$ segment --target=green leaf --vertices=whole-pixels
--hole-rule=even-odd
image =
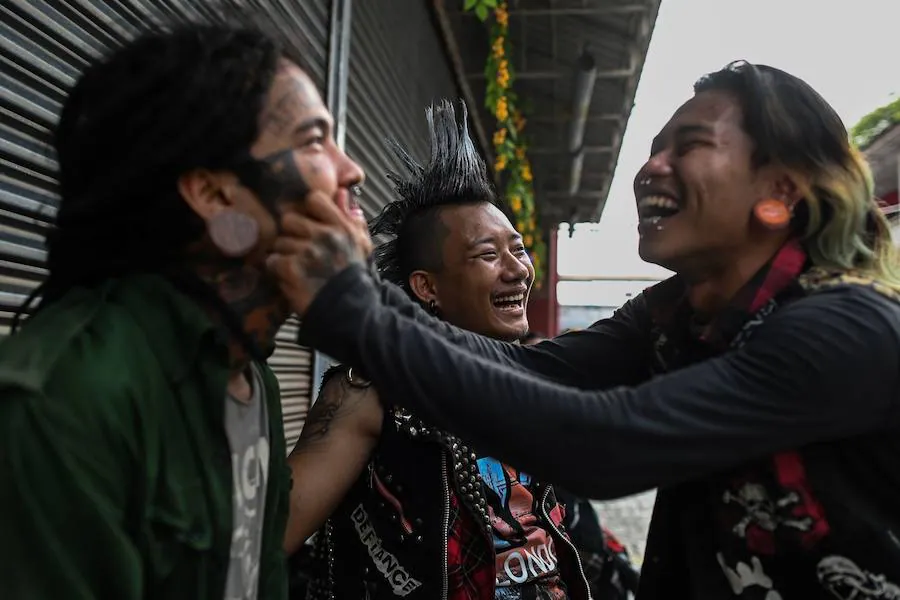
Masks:
[[[494,8],[496,8],[497,4],[497,0],[482,0],[482,4],[487,7]]]
[[[479,0],[465,0],[463,9],[466,11],[470,11],[473,7],[475,7],[478,1]]]
[[[483,22],[487,19],[489,11],[487,7],[483,4],[480,4],[475,7],[475,12],[479,19]]]
[[[855,126],[851,128],[850,133],[853,140],[859,147],[865,148],[885,131],[900,122],[900,99],[897,99],[886,105],[878,108],[861,119]]]

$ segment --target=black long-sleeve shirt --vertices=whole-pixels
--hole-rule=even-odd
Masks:
[[[900,489],[898,389],[900,382],[900,303],[863,285],[843,285],[793,300],[762,320],[745,344],[720,356],[653,378],[650,368],[660,352],[647,298],[640,295],[609,318],[582,331],[529,347],[501,343],[458,330],[427,315],[392,286],[376,282],[361,268],[350,268],[327,285],[308,312],[302,333],[315,346],[366,371],[386,400],[404,404],[427,421],[458,434],[483,451],[582,495],[609,498],[660,486],[638,598],[649,600],[677,597],[711,600],[729,597],[815,600],[842,596],[853,585],[900,597]]]
[[[506,344],[465,332],[429,317],[394,287],[377,283],[361,268],[350,268],[326,286],[307,314],[303,335],[330,355],[363,368],[387,398],[394,398],[430,422],[458,434],[483,450],[543,478],[594,498],[612,498],[691,479],[783,450],[900,426],[897,400],[900,389],[900,307],[881,295],[861,287],[841,287],[811,295],[777,312],[743,349],[644,382],[651,344],[650,321],[642,297],[632,300],[611,317],[584,330],[533,346]],[[596,456],[588,469],[570,456]]]

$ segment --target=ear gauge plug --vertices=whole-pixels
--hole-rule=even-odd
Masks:
[[[792,216],[790,209],[783,201],[772,198],[759,201],[755,205],[753,209],[754,216],[760,224],[768,229],[775,230],[783,229],[789,225]]]
[[[207,227],[210,238],[215,246],[226,256],[232,258],[239,258],[247,255],[257,244],[259,237],[259,227],[257,222],[249,216],[232,209],[224,209],[209,220]]]

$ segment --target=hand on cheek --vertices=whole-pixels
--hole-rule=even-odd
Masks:
[[[311,192],[298,210],[286,213],[281,218],[281,230],[273,252],[267,259],[267,267],[280,283],[282,291],[294,310],[302,316],[320,291],[330,279],[352,264],[364,264],[372,250],[372,246],[367,229],[337,206],[329,196],[321,192]]]

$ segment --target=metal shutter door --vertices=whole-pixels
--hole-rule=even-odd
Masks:
[[[43,236],[56,211],[56,162],[52,155],[50,131],[56,120],[67,92],[87,61],[134,37],[147,23],[178,20],[218,21],[213,2],[194,1],[86,0],[4,0],[0,5],[0,335],[7,334],[13,312],[45,276]],[[298,1],[270,0],[262,1],[230,2],[236,6],[250,7],[268,16],[287,42],[297,45],[307,61],[306,68],[323,91],[327,74],[330,2],[319,0]],[[298,436],[310,402],[311,353],[295,344],[297,323],[291,322],[278,334],[278,349],[270,361],[281,381],[288,449]]]
[[[361,204],[370,218],[379,212],[384,205],[395,198],[385,175],[389,170],[400,170],[400,163],[386,152],[384,140],[394,137],[420,161],[428,159],[428,138],[424,110],[433,101],[442,98],[456,99],[460,97],[449,62],[445,56],[440,33],[433,24],[427,3],[420,0],[395,0],[388,11],[379,2],[354,2],[351,24],[352,40],[350,45],[347,120],[347,152],[366,170],[367,180]]]

